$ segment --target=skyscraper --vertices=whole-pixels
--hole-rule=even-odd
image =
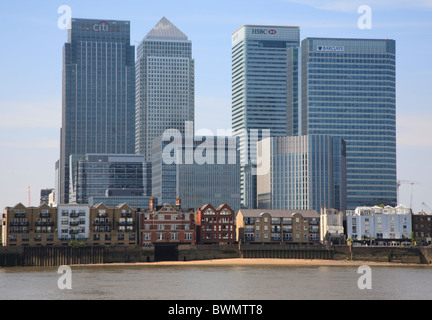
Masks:
[[[151,161],[153,139],[162,135],[165,130],[172,129],[178,130],[185,135],[185,122],[194,122],[194,61],[192,57],[192,44],[186,35],[165,18],[162,18],[154,28],[150,31],[139,45],[137,50],[136,75],[136,153],[146,155],[146,161]]]
[[[345,144],[344,139],[321,135],[313,136],[296,136],[268,138],[258,142],[258,152],[262,152],[263,165],[268,166],[268,173],[257,176],[257,189],[258,207],[264,209],[284,209],[314,210],[319,211],[325,207],[340,210],[345,210],[346,200],[346,161]]]
[[[69,203],[69,186],[70,154],[100,153],[121,154],[135,153],[135,48],[130,45],[130,23],[126,21],[83,19],[72,19],[71,28],[68,32],[68,40],[63,49],[63,96],[60,162],[56,164],[60,178],[58,186],[60,203]]]
[[[277,136],[298,135],[298,54],[300,42],[300,32],[298,27],[263,26],[245,25],[233,33],[232,40],[232,129],[234,135],[240,137],[240,155],[242,163],[241,190],[242,194],[242,205],[249,208],[256,208],[256,178],[255,174],[256,156],[256,144],[264,135]]]
[[[377,205],[382,204],[395,206],[397,197],[396,174],[396,108],[395,93],[396,89],[395,68],[396,58],[395,40],[347,39],[305,38],[302,43],[302,135],[329,135],[342,138],[346,141],[347,155],[347,209],[353,209],[359,206]]]

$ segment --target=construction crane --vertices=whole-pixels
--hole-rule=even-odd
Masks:
[[[410,203],[410,207],[412,210],[412,206],[413,190],[413,186],[414,184],[418,184],[417,182],[405,180],[397,180],[397,204],[400,204],[399,201],[400,200],[399,195],[399,188],[401,185],[402,184],[410,184],[411,186],[411,192]]]
[[[423,208],[422,208],[424,212],[424,208],[427,208],[425,209],[429,210],[429,214],[432,214],[432,209],[424,202],[422,202],[422,204]]]

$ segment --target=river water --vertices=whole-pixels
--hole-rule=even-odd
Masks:
[[[349,266],[202,266],[153,266],[149,265],[107,266],[73,266],[70,281],[73,289],[60,289],[58,283],[60,276],[57,268],[0,268],[0,300],[158,300],[312,300],[319,299],[358,300],[362,299],[366,300],[379,299],[383,300],[432,299],[432,271],[431,267],[385,266],[372,266],[369,272],[371,288],[360,289],[358,283],[361,276],[357,267]]]

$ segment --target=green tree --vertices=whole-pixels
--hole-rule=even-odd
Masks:
[[[75,248],[86,247],[86,246],[85,242],[81,241],[74,240],[70,241],[68,245],[69,245],[69,247]]]

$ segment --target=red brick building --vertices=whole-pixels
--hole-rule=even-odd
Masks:
[[[195,221],[196,225],[196,242],[201,244],[222,243],[232,243],[236,241],[235,213],[227,204],[223,204],[215,208],[210,204],[205,204],[196,213]]]
[[[150,246],[159,243],[170,243],[195,244],[195,232],[194,211],[184,211],[181,209],[180,200],[178,199],[175,207],[167,203],[161,206],[157,207],[154,204],[154,200],[153,197],[150,201],[149,211],[140,213],[140,244],[143,246]]]

